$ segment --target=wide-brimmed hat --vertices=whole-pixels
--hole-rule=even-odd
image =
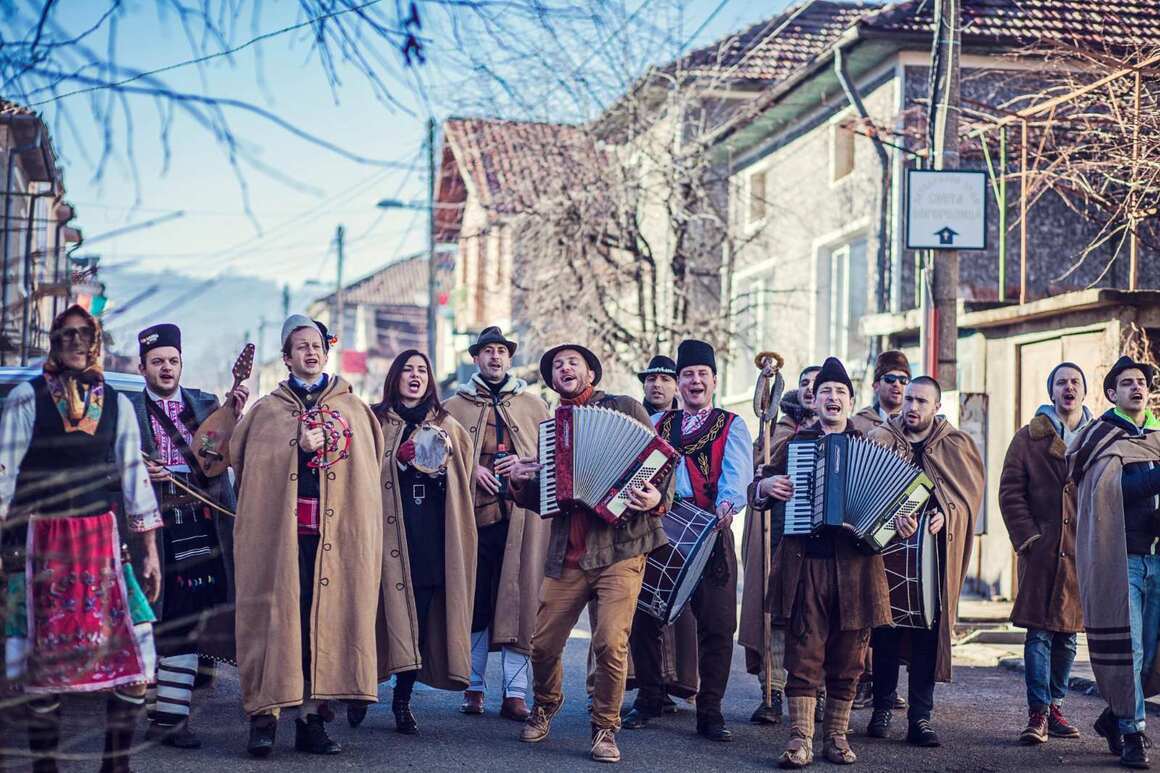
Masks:
[[[675,379],[677,375],[676,364],[671,358],[663,355],[657,355],[650,360],[648,367],[636,373],[639,380],[643,383],[649,375],[664,375],[669,376]]]
[[[574,350],[580,353],[594,374],[593,386],[597,385],[602,377],[602,367],[600,361],[592,351],[582,345],[570,343],[555,346],[545,352],[540,361],[540,373],[545,385],[554,388],[552,376],[552,366],[554,358],[558,353],[564,350]]]
[[[1103,381],[1103,386],[1105,393],[1109,390],[1114,390],[1118,377],[1124,370],[1137,369],[1141,370],[1148,384],[1149,391],[1151,391],[1155,375],[1155,368],[1149,364],[1135,361],[1125,355],[1120,357],[1108,372]]]
[[[469,346],[468,351],[471,357],[476,357],[481,349],[490,344],[501,344],[507,348],[510,356],[514,356],[517,349],[517,343],[506,338],[499,326],[490,326],[483,329],[474,343]]]

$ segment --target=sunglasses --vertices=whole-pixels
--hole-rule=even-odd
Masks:
[[[78,328],[66,328],[56,331],[52,337],[65,342],[79,341],[83,343],[90,344],[94,341],[95,335],[95,329],[91,327],[86,326]]]
[[[892,374],[887,374],[881,377],[881,381],[893,386],[895,383],[899,383],[904,386],[908,384],[911,379],[907,376],[898,375]]]

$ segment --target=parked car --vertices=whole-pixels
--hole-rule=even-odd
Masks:
[[[16,385],[30,380],[41,374],[43,368],[39,365],[31,366],[0,366],[0,406],[4,398]],[[119,391],[128,393],[144,391],[145,385],[143,377],[136,373],[106,372],[104,374],[105,381]]]

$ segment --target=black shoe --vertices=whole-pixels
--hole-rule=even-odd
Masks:
[[[1096,733],[1105,739],[1110,753],[1118,756],[1122,755],[1124,747],[1124,738],[1119,729],[1118,722],[1109,705],[1099,716],[1093,726]]]
[[[815,723],[819,724],[823,723],[825,715],[826,695],[825,690],[819,690],[816,695],[815,718]]]
[[[152,721],[146,731],[146,740],[158,742],[166,746],[181,749],[200,749],[203,743],[189,727],[187,720],[175,725],[164,725]]]
[[[774,691],[771,693],[769,706],[763,703],[757,707],[751,716],[750,721],[755,724],[776,725],[780,725],[782,721],[783,697],[781,691]]]
[[[672,697],[666,694],[662,700],[662,714],[675,714],[679,713],[679,709],[678,704],[674,701]]]
[[[856,693],[852,705],[852,710],[859,710],[872,707],[873,703],[873,685],[872,681],[867,680],[858,682]]]
[[[650,720],[658,718],[661,713],[643,709],[644,708],[638,706],[634,706],[625,716],[622,721],[622,729],[635,730],[642,729],[648,726]]]
[[[414,735],[418,735],[418,725],[416,719],[411,710],[408,702],[396,702],[392,704],[392,709],[396,724],[396,731],[403,734]]]
[[[723,720],[711,720],[697,723],[697,733],[706,739],[718,742],[728,742],[733,740],[733,736],[730,730],[727,729]]]
[[[915,746],[931,748],[941,746],[941,742],[938,736],[932,728],[928,719],[920,719],[915,721],[910,722],[907,737],[907,742]]]
[[[263,714],[251,717],[249,739],[247,749],[248,753],[255,757],[262,758],[269,756],[274,747],[277,727],[277,718],[269,714]]]
[[[1142,733],[1123,734],[1123,748],[1120,757],[1120,766],[1139,769],[1146,769],[1150,767],[1146,749],[1151,747],[1150,740]]]
[[[322,717],[316,714],[309,714],[305,720],[299,719],[295,720],[295,749],[300,752],[323,755],[331,755],[341,753],[342,747],[328,736]]]
[[[880,739],[887,737],[893,714],[891,709],[878,709],[874,709],[866,731],[867,736]]]
[[[348,704],[346,708],[348,723],[352,729],[360,726],[367,716],[368,708],[366,704]]]

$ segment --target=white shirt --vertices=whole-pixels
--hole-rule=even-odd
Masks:
[[[127,521],[131,530],[144,533],[159,528],[163,525],[156,499],[142,456],[139,430],[135,410],[125,394],[117,393],[117,422],[115,430],[115,459],[121,482]],[[30,446],[36,414],[36,398],[31,382],[24,382],[15,387],[4,401],[3,410],[0,414],[0,524],[5,520],[14,495],[21,464]]]

